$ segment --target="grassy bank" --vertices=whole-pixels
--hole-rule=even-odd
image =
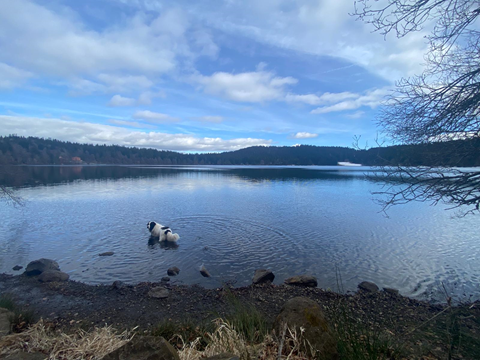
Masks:
[[[228,290],[225,295],[225,301],[228,305],[228,312],[221,317],[213,311],[209,320],[201,322],[188,318],[179,321],[165,320],[146,330],[132,329],[120,331],[110,326],[85,328],[63,327],[41,320],[35,324],[15,329],[20,332],[6,337],[0,341],[1,355],[21,351],[38,351],[49,355],[51,359],[98,359],[129,341],[133,336],[145,334],[164,337],[178,350],[181,360],[191,360],[226,352],[232,352],[244,359],[278,359],[279,351],[284,359],[310,359],[313,351],[305,352],[306,344],[301,333],[289,328],[282,334],[276,334],[271,331],[272,323],[257,306],[241,299]],[[337,295],[336,301],[322,307],[328,319],[336,341],[340,359],[480,359],[480,338],[478,334],[480,327],[477,304],[457,306],[447,306],[430,317],[425,317],[424,313],[418,313],[419,321],[415,323],[405,319],[407,309],[396,308],[395,320],[390,312],[387,317],[381,305],[367,316],[358,309],[355,297]],[[9,295],[0,297],[0,305],[14,311],[13,325],[27,316]],[[403,322],[404,332],[398,331],[398,322]],[[396,320],[396,326],[387,326]],[[371,296],[368,300],[373,301],[375,297]]]

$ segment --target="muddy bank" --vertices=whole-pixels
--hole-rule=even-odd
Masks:
[[[456,336],[462,335],[462,346],[457,352],[458,358],[476,358],[480,351],[480,303],[459,305],[451,308],[446,304],[432,304],[382,291],[371,293],[363,291],[348,295],[339,294],[321,289],[282,285],[259,285],[237,288],[206,289],[198,286],[168,285],[157,283],[140,283],[136,285],[88,285],[74,281],[42,283],[33,277],[0,274],[0,294],[9,294],[24,308],[33,310],[36,316],[63,326],[77,326],[112,325],[119,329],[138,327],[147,333],[158,324],[166,321],[181,322],[186,320],[201,323],[229,313],[231,306],[229,299],[232,295],[243,302],[253,305],[272,323],[286,301],[296,296],[305,296],[317,302],[323,309],[332,326],[337,326],[345,316],[363,324],[366,329],[384,334],[403,344],[407,353],[412,354],[443,358],[451,348]],[[150,297],[151,290],[160,286],[168,287],[168,296],[164,298]]]

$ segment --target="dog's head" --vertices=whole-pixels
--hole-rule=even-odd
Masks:
[[[156,222],[152,221],[147,223],[147,228],[149,229],[150,233],[157,224],[156,223]]]

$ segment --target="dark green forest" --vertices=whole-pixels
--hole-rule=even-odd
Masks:
[[[186,154],[170,151],[111,145],[101,145],[81,144],[50,139],[31,137],[8,136],[0,138],[0,164],[7,165],[53,165],[84,164],[178,165],[335,165],[343,160],[373,166],[392,165],[415,166],[480,166],[480,139],[474,139],[432,143],[419,145],[403,145],[373,148],[366,150],[358,150],[346,147],[332,147],[306,145],[291,147],[267,147],[257,146],[230,152],[218,153]]]

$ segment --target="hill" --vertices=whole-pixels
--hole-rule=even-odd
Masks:
[[[332,147],[304,145],[300,146],[267,147],[257,146],[230,152],[217,153],[187,154],[169,151],[112,145],[101,145],[83,144],[33,137],[8,136],[0,138],[0,164],[5,165],[91,164],[174,165],[335,165],[341,161],[347,161],[369,165],[408,165],[415,166],[419,165],[442,166],[480,166],[480,139],[461,140],[420,145],[403,145],[357,150],[346,147]]]

